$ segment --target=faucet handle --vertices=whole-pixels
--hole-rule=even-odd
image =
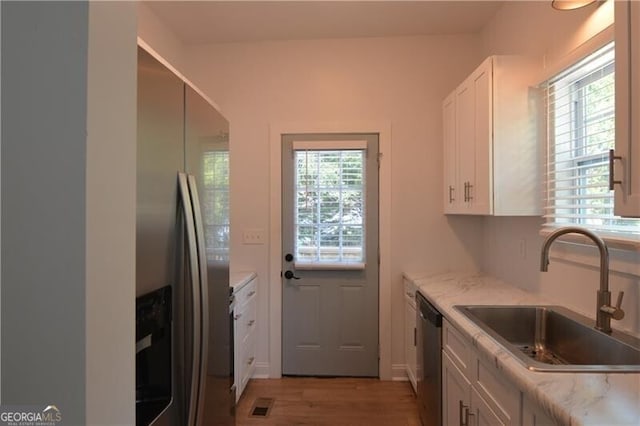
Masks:
[[[620,319],[624,318],[625,312],[621,308],[623,298],[624,294],[624,291],[620,291],[618,294],[615,310],[614,314],[612,315],[613,319],[618,320],[622,320]]]
[[[624,291],[619,291],[615,307],[611,306],[602,306],[600,309],[610,315],[614,320],[620,320],[624,318],[625,314],[624,310],[621,307],[622,302],[624,294]]]

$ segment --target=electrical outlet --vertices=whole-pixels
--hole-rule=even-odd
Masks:
[[[265,233],[264,229],[255,228],[253,229],[245,229],[243,232],[243,243],[250,245],[260,245],[265,243]]]

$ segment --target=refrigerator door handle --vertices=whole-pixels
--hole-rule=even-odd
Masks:
[[[200,348],[201,340],[201,329],[200,324],[202,323],[200,295],[198,253],[196,234],[192,204],[186,174],[182,173],[178,173],[178,180],[181,203],[184,215],[188,249],[188,263],[191,280],[190,286],[192,301],[192,330],[193,338],[191,380],[189,392],[187,396],[187,422],[186,426],[196,426],[196,418],[198,403],[198,394],[200,387],[201,352]]]
[[[198,253],[199,272],[199,284],[201,311],[200,360],[198,402],[196,414],[196,425],[204,425],[204,407],[206,383],[208,352],[209,324],[208,289],[207,263],[205,237],[200,204],[197,189],[196,180],[193,175],[188,175],[188,184],[190,193],[194,219]]]

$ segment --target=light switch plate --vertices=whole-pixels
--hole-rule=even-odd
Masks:
[[[252,229],[245,229],[243,232],[243,244],[254,245],[260,245],[265,243],[265,230],[260,228],[254,228]]]

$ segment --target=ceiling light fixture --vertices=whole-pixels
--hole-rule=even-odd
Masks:
[[[596,2],[598,0],[552,0],[552,7],[557,10],[572,10],[581,8],[589,5]]]

